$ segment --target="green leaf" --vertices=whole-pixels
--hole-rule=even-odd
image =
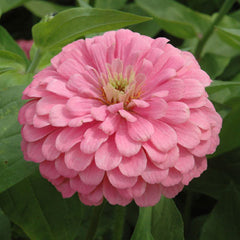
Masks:
[[[37,24],[33,27],[33,38],[37,47],[47,50],[46,49],[62,46],[76,39],[89,34],[98,33],[123,27],[132,24],[134,24],[150,20],[150,18],[138,16],[133,14],[126,13],[114,10],[105,10],[89,8],[74,8],[61,12],[47,22],[41,22]]]
[[[63,199],[60,193],[46,180],[42,178],[39,174],[35,174],[6,191],[0,194],[0,205],[5,214],[16,224],[20,226],[29,237],[30,239],[41,240],[74,240],[78,233],[82,223],[81,219],[82,213],[82,205],[76,195],[69,199]]]
[[[139,215],[132,237],[131,235],[131,240],[154,240],[153,236],[151,232],[152,207],[141,207],[143,208],[139,208]]]
[[[206,30],[206,25],[210,24],[210,17],[206,15],[196,12],[190,9],[179,3],[175,2],[171,0],[136,0],[137,5],[150,14],[150,15],[155,17],[158,21],[161,27],[167,32],[175,36],[182,38],[191,38],[196,37],[201,34]]]
[[[24,52],[19,46],[16,42],[6,30],[1,26],[0,27],[0,50],[4,50],[12,52],[18,55],[24,59],[27,64],[28,62],[28,60]]]
[[[206,88],[207,91],[210,99],[216,102],[224,104],[225,103],[230,100],[230,99],[239,95],[240,87],[240,82],[234,81],[226,81],[214,80],[211,85]],[[239,90],[235,94],[236,89]]]
[[[24,4],[25,7],[30,11],[37,16],[41,18],[49,14],[61,12],[62,11],[71,8],[71,6],[64,6],[60,5],[45,1],[38,1],[34,0],[36,1],[30,1]]]
[[[235,240],[239,240],[240,232],[240,204],[239,206],[240,198],[240,193],[238,189],[231,185],[226,192],[222,195],[209,217],[205,223],[203,227],[201,236],[199,240],[213,240],[211,239],[224,240],[228,239]]]
[[[121,9],[125,4],[127,0],[96,0],[95,3],[95,8],[111,9]]]
[[[90,4],[89,6],[89,1],[87,0],[76,0],[76,2],[79,7],[88,8],[92,8]]]
[[[9,219],[5,216],[1,209],[0,210],[0,239],[3,240],[11,240],[11,234],[10,223]]]
[[[229,45],[234,48],[240,49],[240,31],[239,29],[235,29],[223,28],[218,27],[217,30],[217,32],[220,37],[223,41]]]
[[[208,168],[198,179],[193,179],[187,188],[193,191],[199,192],[210,196],[216,199],[220,199],[224,191],[226,190],[230,183],[234,183],[234,185],[240,189],[240,178],[239,174],[240,170],[240,147],[234,151],[228,152],[210,160],[209,160],[208,164]]]
[[[12,9],[22,5],[25,1],[26,2],[30,0],[1,0],[0,9],[0,15]]]
[[[204,70],[209,74],[212,79],[214,79],[220,75],[222,73],[229,63],[231,58],[219,55],[208,53],[204,55],[204,57],[200,59],[200,64],[203,70]]]
[[[162,196],[160,202],[154,206],[145,208],[140,208],[138,220],[133,234],[130,240],[144,240],[148,239],[153,240],[151,239],[160,240],[184,240],[183,229],[183,223],[181,215],[172,199],[168,199]]]
[[[22,104],[21,96],[23,90],[23,86],[19,86],[10,88],[5,91],[0,92],[0,124],[1,128],[0,135],[0,192],[4,191],[22,180],[32,174],[35,169],[35,164],[26,162],[23,158],[20,146],[21,139],[20,132],[20,126],[17,121],[18,111]]]
[[[152,208],[152,234],[155,240],[184,240],[183,225],[183,223],[181,215],[172,199],[168,199],[162,196],[160,202]]]
[[[239,142],[240,136],[240,126],[239,122],[240,110],[240,104],[237,105],[237,106],[233,108],[233,109],[224,119],[221,132],[220,133],[220,144],[217,150],[214,155],[214,156],[230,151],[239,147],[240,147],[240,140]]]
[[[146,35],[152,37],[156,36],[159,32],[160,32],[161,28],[157,20],[153,19],[152,21],[140,23],[136,25],[130,26],[129,29],[133,30],[131,31],[137,32],[143,35]],[[130,3],[132,4],[127,4],[123,9],[123,11],[129,12],[135,14],[145,16],[149,16],[149,14],[147,13],[139,7],[134,3]]]
[[[0,90],[3,90],[9,87],[11,87],[19,85],[25,85],[29,84],[32,80],[33,78],[32,74],[22,74],[15,70],[8,69],[8,71],[3,71],[5,72],[0,73]]]

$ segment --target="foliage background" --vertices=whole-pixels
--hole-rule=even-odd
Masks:
[[[95,239],[168,240],[213,240],[240,239],[240,1],[228,0],[193,0],[128,0],[54,0],[50,1],[30,0],[0,0],[0,138],[0,240],[47,239],[63,240],[85,239],[91,226],[91,214],[97,211],[103,211]],[[155,38],[160,36],[169,38],[174,46],[190,51],[197,57],[202,68],[210,75],[214,82],[207,90],[210,98],[223,118],[223,127],[220,135],[221,143],[214,155],[208,157],[208,170],[199,178],[194,180],[173,200],[163,198],[156,206],[139,210],[133,203],[126,207],[112,206],[105,202],[105,209],[83,206],[75,195],[70,199],[62,199],[61,195],[45,180],[40,177],[36,164],[25,162],[20,149],[20,127],[17,121],[18,110],[22,106],[21,93],[32,78],[33,74],[49,64],[50,59],[66,44],[81,37],[93,36],[108,30],[126,27],[138,32]],[[19,39],[29,39],[33,37],[35,44],[31,51],[31,60],[28,60],[14,40]],[[55,26],[66,26],[62,30],[54,33]],[[208,35],[207,42],[202,40]],[[140,16],[147,16],[153,19],[144,18]],[[222,17],[216,22],[217,16]],[[58,13],[54,18],[52,13]],[[72,18],[76,20],[73,25]],[[101,22],[101,27],[96,26]]]

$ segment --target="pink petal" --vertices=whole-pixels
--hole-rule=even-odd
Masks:
[[[140,150],[137,154],[129,158],[125,157],[123,159],[119,165],[119,169],[123,175],[128,176],[128,177],[137,176],[141,175],[142,173],[145,169],[147,164],[147,160],[146,155],[143,150]]]
[[[174,168],[170,168],[168,173],[167,177],[164,178],[161,182],[162,185],[166,187],[172,186],[177,184],[181,182],[182,178],[182,174]]]
[[[177,185],[167,187],[160,185],[160,190],[162,194],[163,195],[168,198],[173,198],[180,192],[181,192],[184,186],[182,183],[178,183],[180,184],[175,184]]]
[[[107,178],[104,178],[103,187],[103,193],[106,199],[107,199],[110,204],[114,205],[119,204],[117,205],[125,206],[131,202],[131,199],[125,198],[122,197],[119,193],[115,187],[113,187]]]
[[[107,175],[110,182],[114,187],[122,189],[127,188],[133,187],[136,183],[137,181],[137,177],[128,177],[124,175],[120,172],[118,168],[116,168],[112,170],[107,172]]]
[[[184,88],[184,84],[182,80],[180,79],[169,79],[171,80],[167,81],[159,86],[158,88],[158,92],[160,89],[161,91],[166,90],[168,91],[168,95],[164,98],[168,101],[175,101],[181,99],[183,95]]]
[[[68,88],[73,89],[78,92],[80,97],[93,98],[97,98],[100,96],[101,92],[97,87],[95,83],[93,86],[92,82],[90,82],[88,81],[89,77],[85,74],[76,74],[72,76],[68,82],[67,85]]]
[[[93,107],[97,107],[101,106],[101,103],[95,99],[85,98],[76,96],[69,99],[66,105],[66,107],[70,113],[76,116],[82,116],[91,113],[91,108]]]
[[[110,170],[117,167],[121,161],[122,160],[122,156],[119,152],[117,148],[113,138],[112,137],[110,138],[100,146],[95,155],[95,162],[98,168],[102,169],[106,171]]]
[[[31,125],[27,125],[26,123],[22,129],[22,135],[25,140],[29,142],[34,142],[41,139],[46,136],[55,129],[54,127],[50,126],[45,127],[41,128],[36,128]]]
[[[83,183],[87,184],[88,185],[98,185],[102,182],[105,172],[97,167],[93,160],[92,162],[84,171],[80,172],[79,176]]]
[[[145,191],[143,195],[139,197],[134,198],[135,201],[138,206],[143,207],[147,207],[156,205],[160,200],[161,196],[160,188],[159,184],[147,184],[146,190]]]
[[[56,159],[55,163],[55,167],[56,169],[60,174],[61,175],[67,178],[71,178],[76,176],[77,174],[77,172],[73,170],[68,168],[65,163],[64,160],[64,156],[60,156],[60,157]]]
[[[118,111],[120,115],[124,118],[129,122],[136,122],[137,120],[137,118],[127,111],[122,109]]]
[[[49,114],[49,113],[52,108],[53,107],[58,104],[65,104],[67,100],[66,98],[56,95],[51,95],[42,98],[38,101],[36,107],[36,111],[38,115],[42,115]]]
[[[92,205],[96,206],[101,204],[103,200],[103,196],[102,187],[101,185],[95,189],[90,193],[86,195],[82,194],[79,194],[79,197],[81,201],[82,202],[86,205],[88,205],[92,206]]]
[[[56,143],[56,139],[61,131],[62,130],[57,130],[48,135],[43,143],[42,148],[42,153],[46,159],[50,161],[54,160],[60,155],[60,151],[58,151],[55,145]]]
[[[109,114],[103,122],[99,125],[99,129],[100,129],[105,133],[109,135],[111,135],[115,132],[117,131],[119,125],[120,119],[119,115],[117,114]]]
[[[56,104],[51,110],[49,114],[49,120],[52,126],[60,127],[64,127],[68,125],[68,123],[72,118],[73,117],[68,111],[65,105],[60,104]]]
[[[159,150],[164,152],[168,151],[174,147],[177,143],[177,136],[174,130],[167,124],[159,121],[154,124],[154,132],[151,137],[151,141],[155,147]]]
[[[168,169],[164,169],[164,170],[159,168],[155,166],[150,162],[148,162],[148,164],[145,170],[142,174],[142,177],[146,182],[151,184],[160,183],[168,176]]]
[[[158,168],[165,169],[171,167],[173,167],[178,159],[179,157],[179,150],[177,146],[173,148],[169,151],[165,153],[163,158],[166,160],[162,162],[152,161],[154,165],[158,167]]]
[[[80,145],[77,144],[77,145],[72,148],[67,152],[66,151],[64,160],[67,167],[76,171],[82,171],[86,169],[91,163],[93,159],[93,155],[91,154],[86,154],[80,151]]]
[[[192,149],[190,148],[192,148],[196,147],[200,142],[201,132],[198,127],[189,122],[188,122],[174,126],[174,128],[176,131],[178,139],[178,143],[184,147]]]
[[[115,135],[115,141],[118,151],[124,156],[129,157],[134,155],[139,152],[140,148],[141,148],[141,144],[131,139],[128,135],[128,133],[126,127],[126,122],[125,124],[122,120],[119,125],[119,128]]]
[[[59,177],[60,177],[60,175],[58,171],[57,171],[55,167],[55,163],[51,161],[44,161],[39,164],[39,170],[42,176],[48,179],[55,179]]]
[[[144,108],[144,109],[136,107],[134,108],[134,112],[138,113],[138,114],[147,118],[154,119],[158,119],[162,118],[165,114],[168,106],[165,100],[161,98],[155,97],[153,98],[152,96],[152,99],[148,101],[149,107]]]
[[[44,139],[33,143],[31,143],[31,142],[27,144],[27,147],[26,152],[29,160],[30,160],[37,163],[43,162],[45,159],[44,155],[42,154],[42,150],[41,150]]]
[[[144,142],[148,140],[154,132],[154,129],[152,124],[147,120],[143,118],[139,117],[137,117],[137,121],[133,123],[129,122],[127,122],[128,129],[128,133],[131,138],[136,141],[142,141]]]
[[[187,98],[185,99],[200,97],[204,92],[204,87],[198,80],[192,79],[185,79],[184,82],[184,91],[183,98]]]
[[[46,90],[47,90],[58,95],[63,97],[70,98],[74,96],[75,94],[75,93],[67,89],[66,84],[65,82],[55,79],[53,79],[53,80],[49,82],[46,88]]]
[[[46,115],[40,116],[35,114],[33,118],[33,126],[37,128],[42,128],[50,125],[49,121],[49,117]]]
[[[101,144],[108,140],[108,135],[106,135],[103,131],[98,128],[98,125],[85,130],[87,131],[84,134],[83,139],[81,142],[80,147],[81,151],[82,151],[87,154],[91,154],[97,151]]]
[[[81,139],[82,140],[84,132],[86,131],[86,127],[84,126],[77,128],[73,128],[67,127],[65,128],[61,131],[56,139],[56,149],[62,152],[66,152],[70,150],[75,144],[80,143]]]
[[[125,198],[131,199],[132,198],[139,197],[144,194],[144,193],[146,189],[147,184],[146,183],[141,177],[139,177],[137,182],[133,187],[125,189],[118,189],[118,191],[121,195],[122,196]]]
[[[106,117],[107,114],[106,109],[107,109],[106,105],[103,105],[99,107],[92,107],[91,110],[91,114],[94,119],[98,121],[104,121]]]
[[[179,102],[169,102],[168,105],[168,107],[165,115],[163,119],[162,120],[169,124],[178,124],[186,122],[189,118],[190,116],[190,112],[189,108],[185,103]]]
[[[73,190],[70,186],[69,181],[65,181],[60,184],[59,185],[55,185],[56,189],[60,192],[61,192],[63,198],[68,198],[72,197],[75,192],[75,190]]]
[[[183,173],[185,173],[191,170],[192,169],[193,169],[195,162],[193,155],[187,151],[182,148],[179,149],[181,149],[179,158],[174,167],[179,171]]]
[[[26,123],[30,125],[34,124],[33,123],[33,119],[36,113],[36,101],[30,101],[30,104],[27,105],[27,108],[25,108],[25,113],[24,111],[25,119]]]
[[[214,152],[215,152],[216,148],[216,146],[219,144],[214,144],[215,147],[214,147],[213,151],[209,151],[211,145],[211,141],[210,139],[206,141],[200,141],[200,144],[195,147],[195,148],[190,150],[190,152],[194,155],[198,157],[203,157]]]
[[[97,186],[92,185],[88,185],[82,182],[79,176],[77,176],[75,177],[70,179],[70,185],[73,190],[78,192],[82,194],[88,194],[93,191],[96,187]]]
[[[204,112],[199,109],[192,109],[191,112],[190,119],[188,120],[194,124],[195,124],[201,128],[206,130],[210,128],[210,125],[206,115],[205,116]]]

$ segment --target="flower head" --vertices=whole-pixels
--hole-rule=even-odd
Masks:
[[[22,125],[22,149],[26,160],[39,163],[40,173],[51,182],[64,197],[71,197],[76,191],[81,201],[88,205],[100,205],[104,197],[112,204],[126,205],[133,200],[140,206],[150,206],[155,204],[160,200],[161,194],[169,198],[175,197],[193,178],[198,177],[207,167],[206,155],[214,152],[219,142],[219,133],[222,121],[220,117],[209,100],[205,88],[211,81],[208,75],[201,70],[197,62],[191,53],[181,51],[169,44],[167,39],[161,38],[153,39],[124,29],[116,31],[112,31],[90,39],[76,41],[63,48],[62,52],[53,58],[50,66],[35,75],[34,80],[23,92],[23,99],[31,100],[23,106],[19,114],[19,121]]]
[[[22,49],[25,53],[28,59],[29,57],[30,59],[30,50],[33,44],[33,40],[29,40],[19,39],[21,40],[17,40],[17,43]]]

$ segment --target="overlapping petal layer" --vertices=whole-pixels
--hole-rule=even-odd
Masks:
[[[19,112],[19,122],[23,125],[22,132],[22,149],[26,160],[39,163],[41,175],[46,178],[62,193],[63,197],[70,197],[77,191],[81,202],[90,205],[100,205],[104,197],[112,204],[126,205],[133,200],[140,206],[149,206],[154,205],[159,201],[162,194],[167,197],[172,198],[186,185],[194,178],[199,176],[207,167],[206,155],[214,152],[219,142],[219,134],[222,122],[220,117],[209,100],[205,89],[211,82],[209,76],[201,70],[196,60],[190,53],[181,51],[169,44],[167,39],[163,38],[152,39],[129,30],[117,30],[89,39],[76,41],[68,45],[56,56],[51,61],[52,65],[35,75],[34,80],[23,92],[23,99],[30,99]]]

